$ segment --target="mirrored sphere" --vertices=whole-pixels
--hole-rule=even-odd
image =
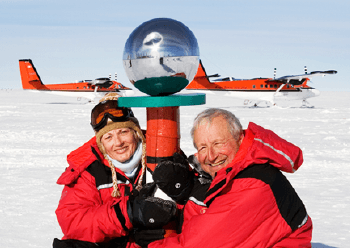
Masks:
[[[123,55],[123,65],[130,82],[141,91],[152,96],[165,95],[169,95],[180,91],[188,85],[193,79],[198,69],[199,61],[199,50],[197,41],[191,30],[181,22],[167,18],[157,18],[146,22],[137,27],[130,35],[126,42]]]

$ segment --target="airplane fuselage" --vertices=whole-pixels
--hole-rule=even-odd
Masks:
[[[201,76],[194,79],[191,84],[186,87],[187,90],[199,90],[199,89],[216,91],[214,90],[223,91],[238,91],[242,92],[247,91],[275,92],[282,84],[281,82],[277,82],[270,78],[243,79],[235,80],[214,82],[210,82],[206,77]],[[298,87],[287,84],[282,87],[281,91],[298,91]],[[299,84],[303,83],[307,80],[303,80]]]
[[[200,64],[198,71],[194,79],[185,89],[191,91],[210,92],[215,94],[215,92],[225,92],[224,95],[240,99],[254,101],[257,103],[264,101],[274,104],[274,100],[302,100],[304,101],[308,98],[320,95],[319,91],[307,85],[309,78],[289,79],[289,81],[278,81],[271,78],[236,79],[228,78],[217,80],[213,82],[209,81],[209,77],[213,77],[207,75],[201,63]]]
[[[73,83],[51,84],[43,84],[39,75],[31,60],[29,59],[19,60],[20,73],[21,73],[22,86],[24,90],[39,91],[58,95],[71,96],[79,98],[86,98],[93,101],[104,96],[107,93],[112,92],[116,92],[122,95],[126,96],[133,95],[133,90],[127,87],[116,81],[113,81],[108,78],[99,78],[95,80],[84,80],[77,82]]]
[[[60,91],[67,92],[65,91],[82,92],[94,92],[97,86],[93,85],[90,84],[92,83],[84,82],[73,83],[53,84],[41,84],[38,80],[37,84],[34,80],[29,83],[33,85],[34,86],[30,89],[36,90],[47,91]],[[115,92],[121,90],[129,90],[129,89],[125,87],[119,86],[118,85],[116,81],[112,81],[114,85],[108,88],[103,88],[101,87],[97,88],[98,92]]]

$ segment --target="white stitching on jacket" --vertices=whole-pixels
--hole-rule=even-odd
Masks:
[[[103,184],[97,187],[98,190],[103,189],[109,188],[113,187],[113,183],[108,183],[110,184]],[[119,184],[124,183],[123,181],[118,180],[117,183]],[[125,184],[129,184],[131,182],[127,181],[126,180]]]
[[[293,172],[295,172],[294,167],[294,163],[290,157],[286,154],[280,150],[279,150],[275,148],[271,145],[268,143],[266,143],[260,139],[254,138],[254,140],[256,140],[260,142],[266,146],[271,148],[271,149],[285,157],[289,162],[291,164]]]

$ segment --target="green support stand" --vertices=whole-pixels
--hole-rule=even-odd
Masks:
[[[201,93],[196,93],[192,94],[181,94],[165,96],[147,96],[125,97],[120,97],[118,100],[118,105],[121,107],[165,107],[182,106],[201,105],[206,103],[206,99],[205,94]]]

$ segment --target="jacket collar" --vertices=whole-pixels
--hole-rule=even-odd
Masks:
[[[91,164],[97,160],[106,166],[106,169],[110,170],[108,162],[98,148],[96,141],[96,137],[93,137],[87,142],[83,145],[70,153],[67,157],[67,161],[69,165],[59,178],[57,181],[57,184],[64,185],[68,185],[76,181],[83,171],[85,171]],[[122,182],[126,182],[130,181],[123,171],[122,171],[115,167],[117,174],[117,178]],[[139,170],[136,179],[140,177],[141,170]]]
[[[209,201],[223,190],[230,181],[240,172],[249,166],[255,164],[263,164],[268,163],[283,171],[293,173],[300,167],[303,161],[303,158],[301,149],[281,138],[273,132],[253,123],[249,123],[247,130],[244,131],[244,139],[233,161],[224,168],[218,171],[206,195],[207,196],[205,202]]]

